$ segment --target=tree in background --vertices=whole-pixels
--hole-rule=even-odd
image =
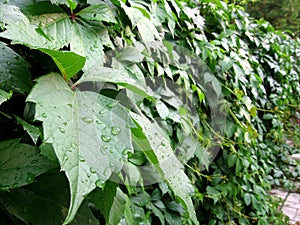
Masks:
[[[240,5],[243,5],[248,13],[253,17],[257,19],[263,18],[271,23],[276,29],[283,30],[287,30],[293,32],[295,36],[299,36],[300,32],[300,1],[296,0],[238,0],[229,1],[229,2]]]

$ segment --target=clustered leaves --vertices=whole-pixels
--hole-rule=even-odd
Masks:
[[[265,21],[255,21],[239,8],[219,1],[136,1],[56,0],[45,1],[38,0],[15,1],[0,1],[0,105],[0,209],[1,223],[14,224],[181,224],[286,224],[286,218],[276,210],[277,203],[267,195],[271,185],[283,185],[290,187],[289,177],[298,175],[296,170],[290,175],[287,165],[289,161],[287,157],[296,149],[284,143],[289,136],[283,131],[293,129],[288,124],[299,106],[300,40],[278,31]]]

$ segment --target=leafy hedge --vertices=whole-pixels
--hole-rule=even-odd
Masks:
[[[28,0],[22,1],[0,1],[1,48],[0,69],[0,169],[0,212],[2,224],[208,224],[286,224],[287,219],[276,209],[278,205],[268,194],[271,185],[283,185],[290,187],[289,177],[298,176],[297,168],[290,175],[288,155],[297,150],[285,143],[287,138],[285,130],[291,130],[290,119],[299,107],[300,40],[274,30],[266,21],[255,21],[239,8],[219,1],[122,1]]]

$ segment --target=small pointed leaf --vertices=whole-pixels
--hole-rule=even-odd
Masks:
[[[0,105],[4,102],[6,101],[12,97],[12,92],[10,92],[8,93],[0,89]]]
[[[67,80],[68,80],[74,76],[78,72],[82,69],[85,63],[85,58],[72,52],[51,50],[40,48],[39,50],[50,56],[56,64],[63,76]]]
[[[84,19],[92,21],[94,20],[99,21],[103,21],[107,22],[116,23],[117,22],[115,18],[115,13],[111,5],[107,4],[109,3],[98,2],[96,5],[92,5],[88,7],[84,8],[84,9],[77,13],[77,15]]]

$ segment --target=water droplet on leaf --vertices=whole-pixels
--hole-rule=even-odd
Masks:
[[[103,188],[105,183],[105,181],[103,180],[97,180],[96,182],[96,186],[101,187],[99,188]]]
[[[42,117],[45,118],[47,118],[47,114],[46,113],[42,113]]]
[[[114,102],[110,102],[108,105],[107,103],[107,107],[112,108],[116,107],[118,103],[117,101],[112,101]]]
[[[85,160],[82,156],[79,157],[80,159],[79,158],[80,162],[85,162]]]
[[[112,127],[111,132],[113,135],[118,135],[121,131],[121,129],[117,127]]]
[[[102,124],[103,122],[99,120],[96,120],[97,125],[98,124]]]
[[[62,133],[65,133],[65,129],[63,127],[59,127],[59,131]]]
[[[94,174],[95,172],[96,174],[96,170],[91,167],[90,168],[90,172]]]
[[[90,124],[91,123],[95,120],[94,119],[90,117],[85,117],[81,118],[83,122]]]
[[[36,164],[37,162],[37,160],[33,160],[32,159],[31,164]]]
[[[109,142],[111,139],[111,137],[107,135],[101,135],[101,139],[105,142]]]
[[[33,182],[35,177],[34,174],[30,173],[27,173],[26,183],[27,182],[28,183],[32,183]]]

